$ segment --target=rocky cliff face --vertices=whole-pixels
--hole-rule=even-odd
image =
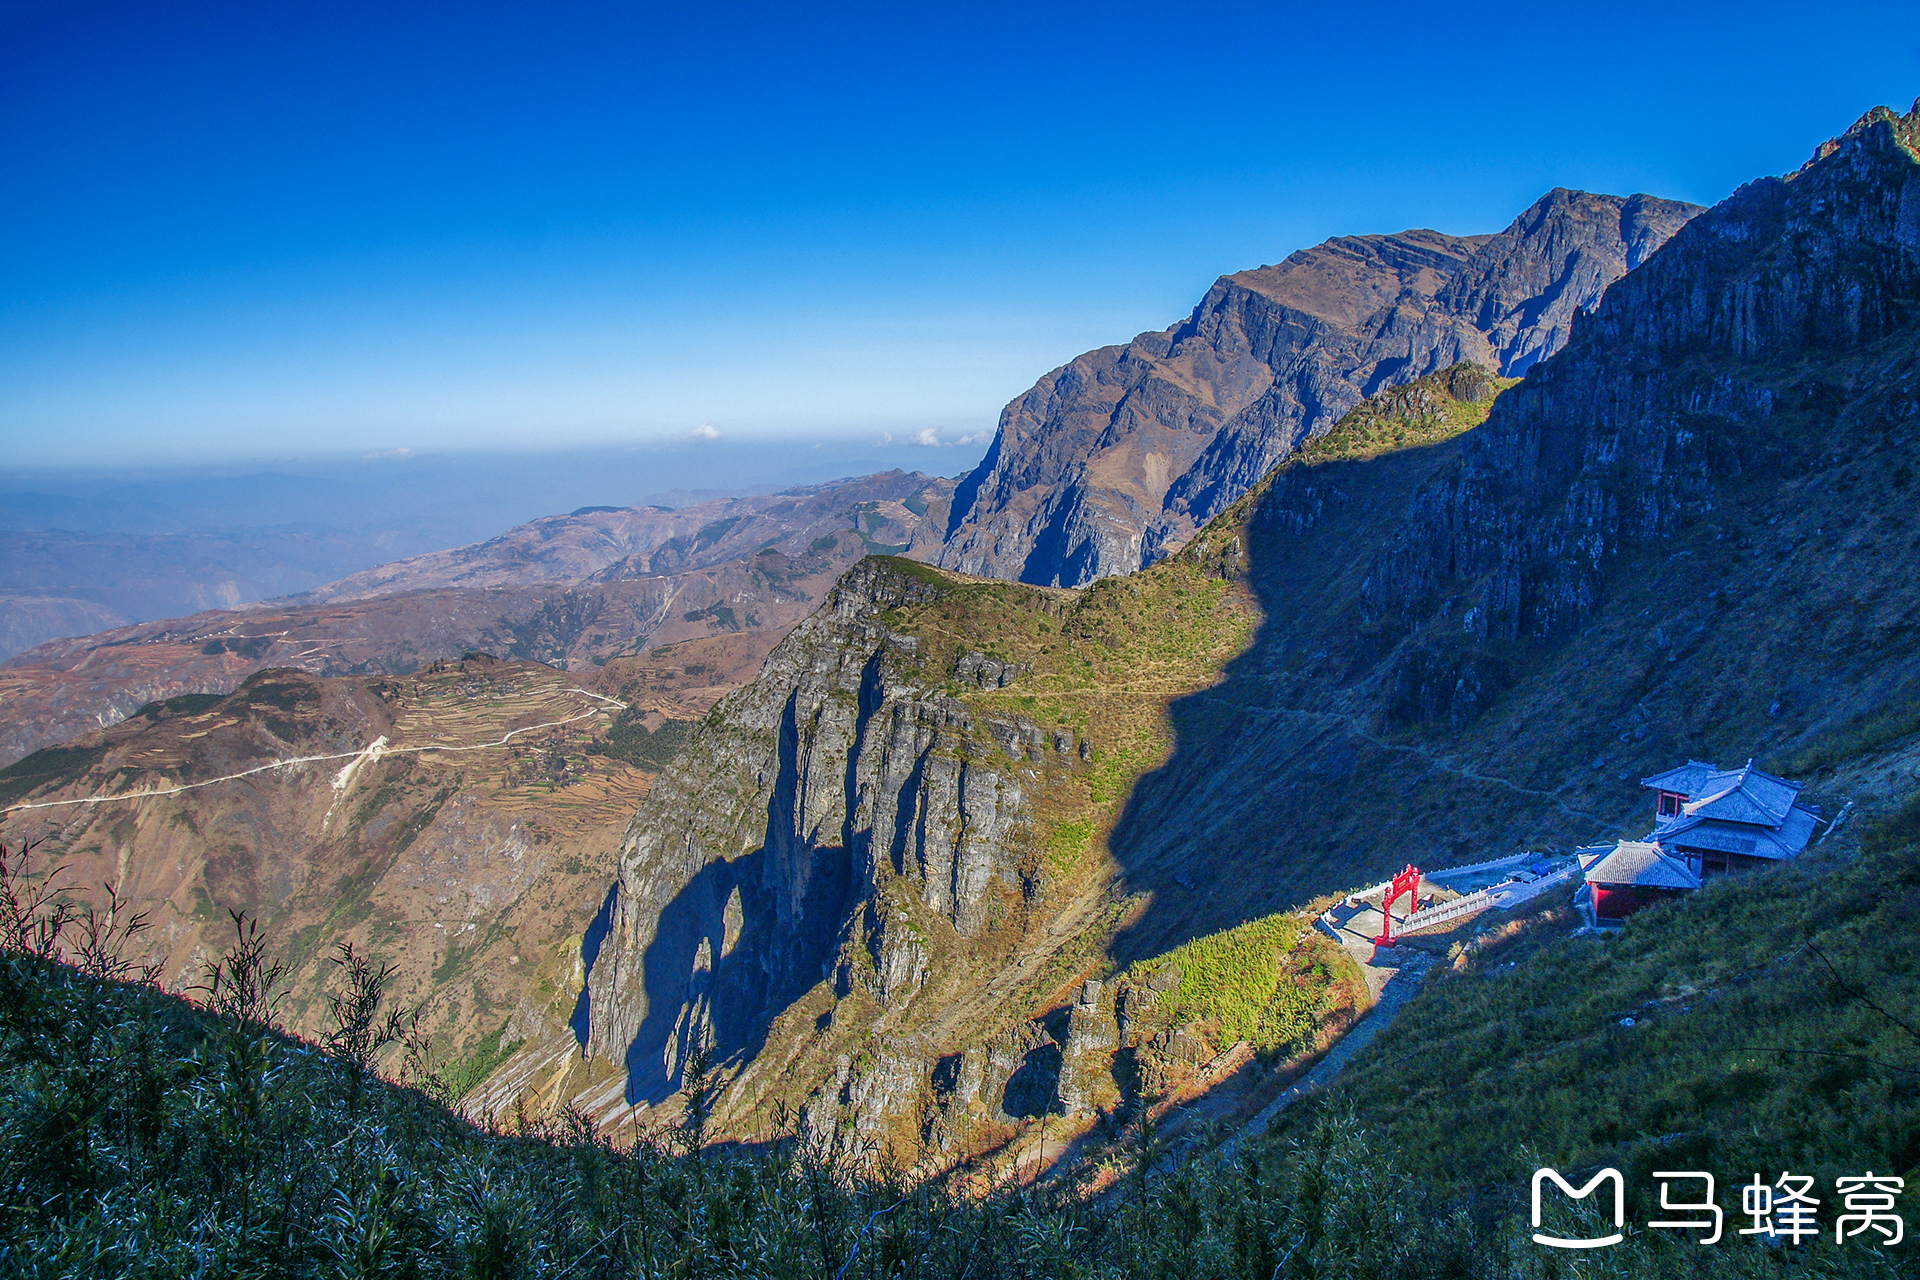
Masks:
[[[885,1006],[910,996],[927,975],[929,926],[959,939],[973,938],[1032,894],[1032,870],[1022,866],[1023,836],[1032,818],[1017,762],[1073,757],[1074,735],[1052,734],[1018,716],[983,716],[953,694],[955,688],[999,689],[1019,672],[978,652],[934,664],[921,640],[888,627],[891,611],[938,598],[950,584],[900,561],[869,560],[844,577],[822,607],[775,648],[757,680],[719,706],[634,818],[622,854],[611,929],[588,980],[589,1052],[628,1065],[630,1101],[660,1102],[672,1094],[691,1047],[705,1041],[727,1060],[750,1060],[770,1020],[825,977],[843,997],[858,988]]]
[[[1428,231],[1335,239],[1274,265],[1221,278],[1183,325],[1082,356],[1006,407],[991,452],[955,494],[953,519],[939,564],[966,572],[1044,584],[1074,586],[1150,564],[1178,546],[1310,437],[1324,431],[1365,396],[1466,360],[1516,376],[1565,343],[1576,313],[1593,306],[1612,283],[1644,260],[1698,211],[1698,207],[1641,196],[1624,199],[1556,189],[1496,236],[1454,237]]]
[[[1868,379],[1832,366],[1911,326],[1920,296],[1920,168],[1913,149],[1920,108],[1914,114],[1871,113],[1792,176],[1753,182],[1681,230],[1661,252],[1611,290],[1591,317],[1582,317],[1567,348],[1504,398],[1457,464],[1420,493],[1399,533],[1376,554],[1363,593],[1365,620],[1392,629],[1408,629],[1449,605],[1462,631],[1479,641],[1556,640],[1587,624],[1609,591],[1610,570],[1625,545],[1656,543],[1711,512],[1725,487],[1755,473],[1803,470],[1821,443],[1769,429],[1778,411],[1789,407],[1829,422]]]

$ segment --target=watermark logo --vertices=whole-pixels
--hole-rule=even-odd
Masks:
[[[1625,1237],[1625,1181],[1619,1169],[1604,1168],[1576,1189],[1553,1168],[1540,1168],[1533,1175],[1531,1189],[1533,1241],[1552,1248],[1587,1249],[1618,1245]],[[1813,1194],[1815,1178],[1784,1171],[1770,1183],[1757,1173],[1740,1190],[1740,1213],[1751,1223],[1738,1229],[1739,1236],[1759,1236],[1798,1245],[1825,1232],[1817,1216],[1822,1200]],[[1834,1241],[1839,1244],[1864,1235],[1870,1244],[1898,1245],[1904,1237],[1904,1222],[1896,1208],[1905,1180],[1868,1171],[1864,1175],[1835,1178],[1834,1189],[1847,1211],[1833,1218]],[[1661,1211],[1672,1216],[1646,1222],[1647,1228],[1701,1232],[1697,1244],[1715,1245],[1723,1239],[1726,1214],[1716,1201],[1714,1175],[1701,1171],[1653,1171]],[[1585,1200],[1605,1184],[1613,1186],[1613,1235],[1572,1240],[1540,1232],[1543,1220],[1542,1187],[1549,1182],[1571,1200]]]
[[[1543,1167],[1533,1174],[1531,1192],[1532,1225],[1536,1230],[1532,1238],[1537,1243],[1551,1247],[1567,1249],[1586,1249],[1604,1247],[1620,1243],[1624,1237],[1619,1229],[1625,1225],[1625,1185],[1623,1175],[1615,1168],[1604,1168],[1584,1185],[1576,1189],[1555,1170]],[[1617,1229],[1613,1234],[1603,1237],[1572,1240],[1540,1233],[1537,1229],[1542,1226],[1542,1184],[1550,1180],[1562,1193],[1575,1200],[1585,1199],[1605,1182],[1613,1185],[1613,1224]]]
[[[1718,1243],[1722,1236],[1724,1213],[1715,1201],[1715,1181],[1712,1174],[1701,1172],[1656,1171],[1651,1175],[1659,1183],[1659,1207],[1666,1211],[1711,1214],[1708,1219],[1690,1218],[1648,1222],[1650,1228],[1667,1229],[1710,1230],[1710,1234],[1698,1240],[1698,1244],[1707,1245]],[[1675,1181],[1703,1181],[1704,1185],[1699,1202],[1675,1202],[1669,1199]]]

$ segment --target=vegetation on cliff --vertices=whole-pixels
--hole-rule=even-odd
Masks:
[[[1221,684],[1269,619],[1247,573],[1252,500],[1214,524],[1197,546],[1127,578],[1105,580],[1080,592],[960,577],[907,560],[874,557],[845,578],[821,612],[780,644],[757,682],[717,706],[662,778],[630,828],[613,931],[589,974],[590,1052],[599,1061],[640,1065],[649,1104],[668,1103],[688,1030],[707,1027],[730,1082],[715,1113],[716,1129],[747,1139],[767,1132],[779,1105],[862,1130],[902,1165],[951,1163],[968,1150],[1005,1144],[1028,1119],[1063,1109],[1084,1125],[1094,1111],[1138,1112],[1140,1100],[1106,1074],[1116,1054],[1136,1049],[1182,1079],[1244,1040],[1267,1066],[1311,1056],[1368,1001],[1350,960],[1293,914],[1298,876],[1202,885],[1200,860],[1140,863],[1123,831],[1143,779],[1161,772],[1194,735],[1171,711]],[[1412,383],[1350,414],[1283,469],[1317,475],[1330,465],[1382,466],[1433,454],[1483,419],[1505,381],[1464,364]],[[1109,978],[1212,933],[1191,957],[1236,998],[1175,992],[1117,1039],[1091,1028],[1112,1023],[1121,982],[1108,982],[1074,1032],[1065,1013],[1088,978]],[[548,1107],[581,1087],[561,1077],[551,1043],[531,1042],[498,1079]],[[837,909],[819,891],[850,867],[854,881]],[[1085,1090],[1056,1080],[1051,1060],[1084,1066]],[[1162,833],[1190,832],[1205,803],[1174,818]],[[805,944],[823,954],[804,965],[773,953]],[[938,1061],[971,1054],[988,1060],[951,1075]],[[795,974],[805,983],[770,993],[763,974]],[[1186,909],[1202,893],[1218,913]]]
[[[1151,987],[1158,981],[1169,986],[1155,1013],[1168,1025],[1203,1024],[1215,1043],[1226,1045],[1245,1040],[1255,1051],[1271,1055],[1311,1048],[1319,1031],[1337,1013],[1365,1006],[1365,994],[1354,989],[1359,978],[1335,949],[1303,945],[1313,937],[1307,918],[1301,914],[1274,915],[1187,944],[1128,970],[1130,981]]]

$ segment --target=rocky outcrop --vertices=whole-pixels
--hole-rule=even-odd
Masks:
[[[1101,981],[1090,979],[1084,983],[1069,1013],[1067,1036],[1062,1051],[1062,1062],[1056,1087],[1056,1107],[1066,1116],[1087,1115],[1115,1099],[1111,1068],[1114,1051],[1120,1042],[1120,1031],[1113,1008],[1114,998],[1107,994]]]
[[[1484,642],[1561,639],[1593,617],[1608,591],[1608,569],[1626,544],[1664,539],[1713,507],[1720,489],[1744,475],[1803,466],[1809,442],[1776,438],[1766,423],[1789,400],[1801,410],[1845,397],[1817,376],[1793,379],[1794,362],[1858,351],[1910,323],[1920,299],[1920,164],[1913,149],[1920,111],[1871,113],[1789,178],[1756,180],[1687,225],[1657,255],[1609,291],[1594,314],[1580,319],[1566,348],[1499,401],[1485,425],[1468,439],[1462,460],[1421,491],[1399,533],[1375,555],[1361,596],[1366,623],[1405,631],[1447,608],[1461,638],[1448,650],[1426,643],[1403,655],[1396,677],[1395,719],[1464,722],[1486,701]]]
[[[1085,355],[1051,374],[1004,410],[993,448],[954,496],[952,521],[939,564],[967,572],[1042,584],[1078,585],[1150,564],[1177,547],[1310,437],[1325,430],[1365,396],[1467,360],[1516,376],[1564,344],[1578,315],[1699,211],[1697,207],[1643,196],[1624,198],[1554,190],[1497,236],[1455,237],[1428,231],[1339,238],[1266,267],[1221,278],[1184,324]]]
[[[880,1145],[887,1130],[903,1120],[913,1121],[929,1100],[929,1064],[908,1045],[859,1059],[843,1054],[837,1059],[834,1073],[811,1098],[801,1114],[802,1137],[821,1150],[872,1151]]]
[[[908,562],[875,558],[850,571],[822,606],[773,651],[757,680],[722,703],[636,813],[623,849],[613,925],[589,977],[589,1052],[628,1065],[630,1099],[658,1101],[677,1087],[678,1064],[695,1038],[708,1037],[726,1061],[750,1059],[773,1015],[825,977],[843,996],[858,988],[887,1006],[909,998],[927,974],[929,929],[964,938],[984,929],[999,902],[1018,901],[1028,888],[1015,852],[1028,804],[1014,764],[1053,745],[1038,727],[1011,717],[979,717],[946,690],[956,677],[998,688],[1009,669],[968,654],[955,668],[928,666],[917,638],[888,630],[885,611],[939,596],[951,583]],[[723,902],[738,902],[738,928],[725,928]]]

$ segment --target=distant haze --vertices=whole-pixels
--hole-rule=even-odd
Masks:
[[[406,456],[263,460],[244,467],[177,467],[161,469],[13,468],[0,470],[0,530],[53,530],[137,534],[210,534],[304,527],[364,531],[379,537],[388,559],[484,540],[522,522],[587,506],[688,505],[714,497],[759,492],[894,469],[950,476],[971,470],[985,450],[984,440],[957,447],[841,440],[811,443],[784,439],[724,439],[521,453],[497,451],[447,452]]]

